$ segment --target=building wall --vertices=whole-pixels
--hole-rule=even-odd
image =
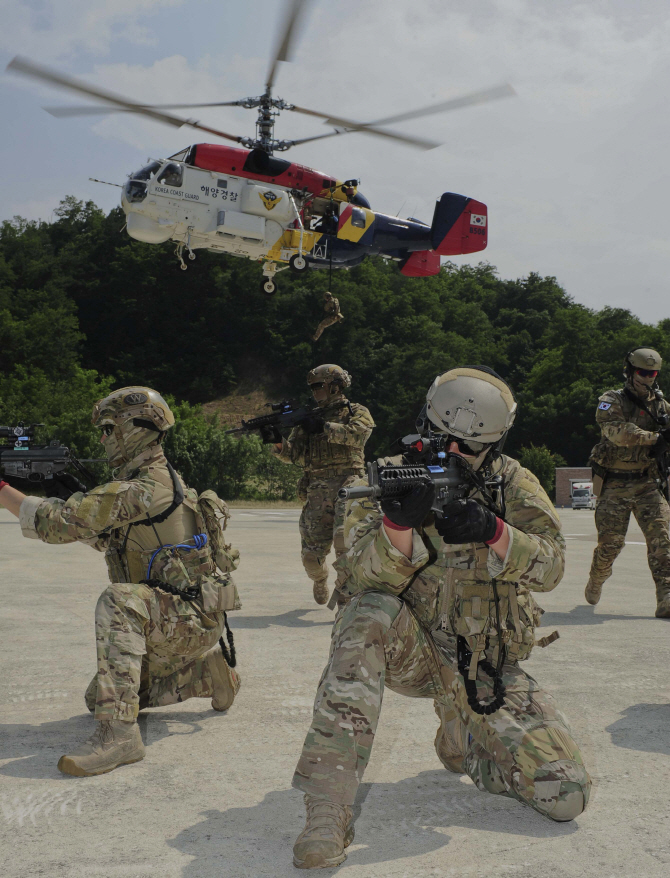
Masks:
[[[571,506],[571,496],[570,489],[571,481],[577,480],[588,481],[592,481],[592,471],[590,467],[561,467],[555,469],[556,479],[556,498],[555,505],[558,507],[567,507]]]

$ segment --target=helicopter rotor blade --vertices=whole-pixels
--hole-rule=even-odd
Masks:
[[[267,93],[271,91],[276,77],[279,61],[291,61],[292,51],[296,33],[296,27],[308,0],[290,0],[290,4],[286,8],[279,32],[280,36],[271,62],[267,77],[266,85]]]
[[[305,143],[351,133],[360,133],[378,136],[400,141],[407,145],[419,148],[425,150],[430,150],[440,145],[438,142],[401,134],[380,129],[368,127],[355,127],[357,128],[338,127],[334,131],[324,134],[308,137],[293,141],[291,141],[291,145],[299,145]]]
[[[53,107],[42,107],[46,112],[57,118],[98,115],[127,112],[140,112],[144,110],[163,109],[209,108],[227,106],[234,106],[240,103],[236,101],[220,102],[193,104],[175,104],[141,105],[131,108],[96,106],[75,106]]]
[[[517,94],[511,85],[505,84],[457,98],[447,100],[415,110],[365,123],[362,123],[297,106],[292,107],[293,111],[303,114],[324,119],[326,124],[351,131],[360,131],[366,133],[379,133],[379,126],[405,121],[436,113],[448,111],[482,103]],[[423,148],[432,148],[440,144],[428,141],[422,143],[432,143],[432,146],[423,146]],[[381,136],[390,136],[391,132],[383,132]],[[402,139],[403,135],[396,135],[397,139]]]
[[[86,83],[74,78],[57,72],[17,56],[8,65],[6,69],[11,72],[17,73],[51,84],[107,101],[122,110],[138,113],[159,122],[171,125],[178,128],[186,125],[238,143],[242,142],[243,138],[203,125],[197,120],[185,119],[140,105],[106,90],[92,87]]]

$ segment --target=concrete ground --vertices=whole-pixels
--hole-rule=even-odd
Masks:
[[[22,539],[15,518],[0,512],[0,556],[2,560],[0,798],[4,844],[0,873],[6,878],[45,876],[52,878],[276,878],[297,875],[291,863],[291,845],[304,823],[301,796],[289,784],[309,721],[313,696],[328,651],[331,613],[312,602],[311,588],[301,572],[296,510],[242,509],[235,511],[230,531],[244,558],[237,576],[244,607],[232,616],[244,687],[229,714],[216,714],[204,699],[146,712],[139,719],[148,753],[144,761],[96,778],[66,778],[55,769],[58,757],[86,737],[94,726],[81,697],[95,669],[93,610],[106,579],[103,558],[84,545],[53,547]],[[437,722],[431,704],[387,692],[372,760],[361,791],[355,840],[345,864],[335,871],[344,878],[404,878],[502,876],[578,876],[655,878],[670,875],[670,621],[654,619],[654,592],[641,535],[635,524],[598,608],[587,607],[582,596],[595,536],[592,511],[560,511],[569,545],[566,577],[554,593],[541,596],[547,633],[557,626],[562,637],[545,650],[537,649],[525,667],[558,697],[572,724],[595,784],[589,811],[572,824],[553,824],[517,802],[479,792],[469,780],[443,771],[432,747]]]

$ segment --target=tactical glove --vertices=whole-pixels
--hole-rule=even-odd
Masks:
[[[392,523],[400,527],[409,528],[418,528],[430,510],[434,499],[434,486],[428,479],[424,482],[417,485],[406,495],[399,499],[385,499],[381,501],[381,507],[384,514]]]
[[[274,425],[265,425],[260,429],[260,433],[263,444],[278,444],[282,443],[282,436],[278,428]]]
[[[83,483],[72,474],[65,472],[59,472],[53,476],[53,478],[44,480],[41,484],[47,498],[57,498],[66,500],[73,494],[77,492],[86,493],[88,489]]]
[[[667,451],[670,450],[670,443],[664,434],[666,431],[659,433],[656,442],[651,448],[651,456],[658,460],[660,460]]]
[[[443,518],[436,518],[435,527],[445,543],[450,544],[471,543],[485,543],[492,540],[496,533],[498,525],[498,518],[494,513],[473,499],[454,500],[443,508]]]
[[[304,431],[309,435],[318,434],[324,432],[325,424],[326,423],[324,419],[317,416],[308,416],[305,420],[300,423]]]

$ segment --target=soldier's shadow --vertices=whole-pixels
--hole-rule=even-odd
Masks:
[[[611,736],[612,743],[617,746],[628,749],[670,755],[670,704],[640,703],[627,708],[621,717],[605,729]]]
[[[268,628],[272,625],[287,627],[303,628],[321,626],[332,626],[334,621],[334,614],[327,610],[328,616],[321,621],[300,618],[308,613],[313,612],[315,608],[295,609],[279,615],[257,616],[237,616],[231,617],[231,626],[234,630],[239,628],[254,629]]]
[[[639,616],[624,614],[619,615],[596,612],[596,607],[585,604],[574,607],[570,612],[556,612],[548,611],[542,617],[542,629],[550,626],[571,625],[599,625],[609,621],[634,620],[647,620],[654,617],[650,614]],[[543,634],[540,629],[539,634]]]
[[[89,713],[40,724],[17,723],[0,725],[0,760],[13,760],[0,767],[0,776],[40,779],[65,778],[56,768],[59,757],[84,742],[95,729],[95,721]],[[223,716],[209,707],[199,711],[168,711],[159,708],[143,711],[138,718],[143,740],[149,751],[152,744],[166,737],[177,734],[184,735],[194,734],[202,730],[201,720],[209,716]]]
[[[450,841],[449,828],[456,826],[493,833],[508,833],[526,838],[555,838],[570,834],[578,828],[572,823],[556,824],[517,802],[479,792],[469,780],[464,782],[440,768],[394,783],[361,785],[355,808],[356,836],[348,854],[347,865],[364,866],[413,857],[429,856],[444,847],[445,865]],[[296,875],[292,862],[292,845],[304,825],[305,815],[302,794],[292,789],[269,792],[259,804],[248,807],[204,811],[198,823],[184,830],[167,843],[193,859],[183,868],[183,878],[282,878]]]

